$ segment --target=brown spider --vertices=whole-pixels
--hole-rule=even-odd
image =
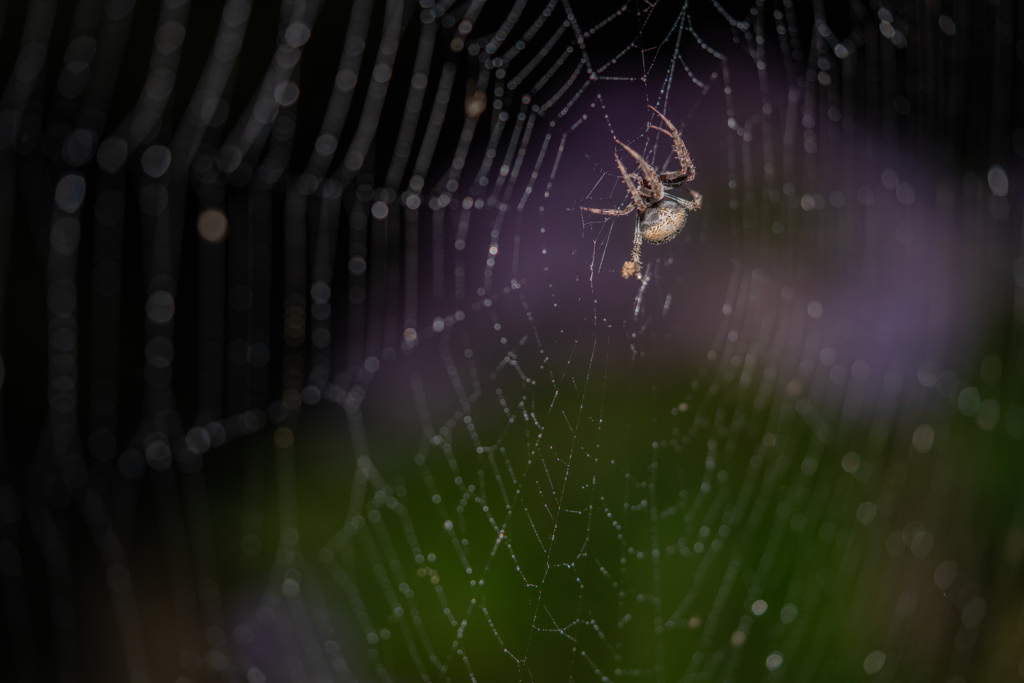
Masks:
[[[603,215],[618,216],[628,215],[634,209],[638,211],[631,260],[625,262],[622,269],[623,278],[635,277],[641,279],[640,249],[643,240],[657,244],[666,242],[677,236],[683,229],[690,211],[701,209],[703,196],[691,189],[692,201],[665,193],[665,189],[674,189],[695,179],[695,168],[678,130],[663,114],[650,107],[667,124],[668,130],[655,126],[651,127],[670,136],[673,141],[673,148],[681,166],[680,171],[664,172],[654,169],[635,151],[620,141],[614,140],[639,162],[643,177],[627,172],[616,152],[615,159],[633,200],[625,209],[599,209],[583,207],[586,211]]]

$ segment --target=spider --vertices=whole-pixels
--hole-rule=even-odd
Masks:
[[[582,207],[588,212],[612,216],[624,216],[637,209],[637,216],[631,260],[624,262],[621,275],[625,278],[635,277],[641,279],[640,248],[644,239],[651,243],[660,244],[671,240],[681,232],[686,222],[689,213],[702,207],[702,195],[691,189],[692,200],[683,199],[666,193],[665,190],[679,187],[695,179],[695,168],[678,130],[663,114],[650,107],[665,123],[668,130],[655,126],[651,127],[671,137],[675,153],[681,166],[679,171],[665,172],[654,169],[635,151],[620,141],[615,139],[639,164],[644,177],[628,172],[616,152],[615,160],[633,199],[625,209],[601,209]]]

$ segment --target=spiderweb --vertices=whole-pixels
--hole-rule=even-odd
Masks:
[[[1011,182],[1020,105],[1011,99],[1023,53],[1014,51],[1013,6],[750,3],[399,2],[283,0],[278,7],[233,0],[216,7],[166,0],[156,10],[123,0],[79,0],[67,18],[56,1],[10,11],[5,31],[21,31],[0,109],[6,292],[35,283],[48,385],[34,394],[8,359],[4,409],[28,422],[7,422],[0,553],[9,649],[22,678],[120,676],[132,680],[624,681],[855,680],[1007,680],[1024,672],[1020,578],[1024,531],[1019,450],[1024,431],[1020,330],[1022,273]],[[704,203],[671,244],[643,246],[641,281],[621,279],[636,217],[603,218],[581,208],[621,208],[628,199],[613,157],[617,137],[663,171],[678,163],[651,106],[675,122],[692,154]],[[47,404],[37,436],[24,396]],[[113,646],[85,627],[97,613]],[[106,584],[102,606],[82,594]],[[35,253],[36,271],[10,256]],[[48,616],[30,616],[32,603],[49,604]]]

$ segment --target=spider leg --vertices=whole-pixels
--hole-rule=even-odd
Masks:
[[[653,192],[653,198],[658,201],[664,196],[663,187],[656,171],[645,161],[641,155],[634,150],[617,139],[615,141],[619,144],[639,163],[648,185]]]
[[[660,174],[660,179],[669,182],[676,181],[680,184],[684,182],[689,182],[695,178],[695,168],[685,145],[677,128],[672,124],[670,120],[652,106],[651,109],[667,124],[668,130],[655,126],[650,127],[664,133],[672,138],[674,150],[682,168],[678,171]]]
[[[616,153],[616,162],[622,174],[622,177],[630,192],[632,201],[627,207],[619,209],[602,209],[585,207],[581,207],[583,210],[597,214],[613,216],[622,216],[627,215],[635,210],[642,212],[646,210],[648,204],[645,199],[645,195],[649,196],[650,192],[640,184],[638,188],[640,181],[638,176],[628,173]],[[635,179],[638,184],[633,184]]]
[[[681,178],[676,180],[668,179],[663,179],[662,183],[666,190],[671,190],[676,189],[688,182],[687,180]]]
[[[694,190],[690,189],[690,193],[693,197],[693,201],[680,199],[680,202],[687,211],[699,210],[702,206],[702,195]]]
[[[631,174],[629,174],[616,153],[615,158],[625,183],[630,191],[634,203],[637,210],[641,212],[645,211],[648,205],[643,196],[631,179]]]
[[[639,192],[645,197],[652,198],[654,194],[650,188],[646,186],[646,182],[635,173],[631,173],[630,175]]]
[[[597,214],[615,216],[622,216],[627,215],[633,211],[636,207],[631,203],[627,208],[621,209],[601,209],[585,207],[581,207],[583,210]]]

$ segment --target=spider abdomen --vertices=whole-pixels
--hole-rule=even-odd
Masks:
[[[646,209],[638,218],[641,233],[644,239],[655,244],[667,242],[671,240],[681,232],[687,220],[687,211],[676,198],[666,195],[660,200]]]

